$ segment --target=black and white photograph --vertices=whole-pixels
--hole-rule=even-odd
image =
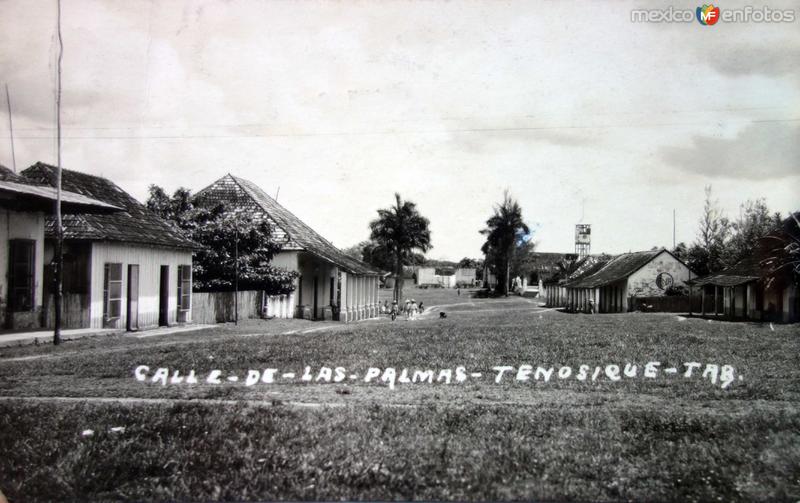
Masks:
[[[566,0],[0,0],[0,503],[81,501],[202,502],[323,501],[800,502],[800,5],[792,1]]]

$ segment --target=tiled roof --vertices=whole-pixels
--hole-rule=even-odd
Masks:
[[[625,253],[615,257],[590,274],[584,276],[578,280],[568,282],[567,286],[573,288],[595,288],[611,284],[626,278],[648,263],[665,250],[660,249],[659,250]]]
[[[193,249],[199,246],[171,224],[156,215],[111,181],[104,178],[70,170],[62,169],[62,189],[95,199],[123,209],[122,211],[106,215],[65,215],[63,219],[64,239],[127,242],[162,247],[186,249]],[[22,172],[23,176],[34,182],[54,186],[56,182],[56,168],[43,163],[38,163]],[[45,230],[47,237],[55,237],[55,223],[52,217],[48,217]]]
[[[273,237],[283,244],[283,250],[305,250],[337,266],[350,273],[366,275],[377,275],[381,273],[366,264],[347,255],[324,238],[276,201],[251,181],[228,174],[197,193],[193,199],[196,204],[224,202],[236,211],[242,211],[258,219],[266,219],[273,226]]]
[[[604,255],[598,256],[588,256],[578,260],[575,269],[565,280],[563,286],[571,287],[575,287],[584,279],[591,276],[599,271],[612,260],[612,256]]]

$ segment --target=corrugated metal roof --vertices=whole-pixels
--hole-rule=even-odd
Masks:
[[[70,170],[62,169],[62,188],[73,193],[98,200],[122,209],[122,211],[105,215],[65,215],[63,219],[64,239],[81,240],[129,242],[161,247],[188,249],[194,249],[200,247],[170,223],[160,218],[111,181],[104,178]],[[43,163],[38,163],[22,172],[23,176],[32,181],[53,186],[56,179],[56,168]],[[55,237],[55,223],[53,217],[48,217],[45,229],[47,237]]]
[[[116,206],[99,201],[95,199],[67,191],[62,190],[61,198],[63,211],[82,211],[90,213],[94,212],[101,213],[109,213],[122,209]],[[22,184],[10,181],[0,180],[0,191],[10,193],[16,196],[29,196],[34,198],[53,202],[57,200],[57,196],[56,189],[49,186],[42,185]]]
[[[261,218],[267,220],[273,227],[273,236],[280,242],[284,242],[283,250],[305,250],[337,266],[350,273],[366,275],[379,275],[380,272],[366,264],[351,257],[341,251],[267,194],[259,187],[251,181],[228,174],[197,193],[193,199],[196,204],[223,202],[227,204],[235,210],[246,212],[257,219]]]

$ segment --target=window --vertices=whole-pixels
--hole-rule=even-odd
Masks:
[[[178,287],[177,291],[178,301],[178,310],[187,311],[191,309],[191,265],[178,265]]]
[[[35,241],[29,240],[10,240],[10,263],[9,302],[12,311],[32,311],[34,307],[35,269]]]
[[[109,320],[121,317],[122,297],[122,263],[106,263],[104,269],[104,319]]]

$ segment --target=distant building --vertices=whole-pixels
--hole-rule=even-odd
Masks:
[[[700,290],[703,299],[701,315],[713,314],[736,320],[795,322],[800,321],[800,300],[798,296],[798,282],[800,278],[796,270],[791,267],[776,267],[775,257],[785,252],[786,243],[794,242],[796,247],[800,242],[800,229],[793,217],[784,221],[782,229],[774,235],[761,239],[753,253],[732,266],[714,274],[692,281],[691,288],[695,291]],[[707,314],[705,300],[709,297],[713,298],[713,312]],[[800,211],[795,216],[800,220]]]
[[[587,312],[592,311],[602,313],[626,312],[636,308],[636,299],[642,297],[656,297],[665,295],[672,289],[683,287],[688,291],[688,285],[693,275],[688,266],[666,249],[637,252],[621,254],[607,261],[599,261],[590,269],[590,273],[584,274],[577,278],[570,278],[566,283],[567,305],[571,310]]]
[[[274,256],[271,265],[300,273],[289,301],[295,306],[294,313],[295,317],[319,320],[334,319],[347,322],[375,317],[379,314],[378,292],[380,271],[344,253],[268,195],[253,182],[228,174],[197,193],[193,199],[194,204],[209,207],[224,202],[232,211],[243,211],[257,219],[267,220],[273,229],[273,237],[282,243],[282,250]]]
[[[418,267],[415,271],[415,276],[416,280],[415,282],[417,286],[439,286],[440,284],[439,280],[437,279],[436,270],[434,267]]]
[[[45,220],[55,209],[56,192],[53,188],[40,185],[14,173],[0,165],[0,322],[5,329],[35,329],[43,326],[47,314],[44,309],[45,271],[49,266],[45,261]],[[62,194],[62,214],[69,215],[99,213],[108,213],[120,209],[113,206],[73,192],[64,190]]]
[[[456,286],[466,286],[471,287],[476,284],[476,276],[477,270],[474,268],[457,268],[455,271],[455,277],[454,281]]]
[[[65,326],[72,328],[116,328],[132,330],[191,321],[192,265],[192,250],[198,246],[175,227],[160,218],[109,179],[64,169],[62,173],[62,188],[124,210],[108,214],[84,215],[68,215],[64,217],[63,281]],[[21,173],[29,180],[52,186],[56,184],[57,168],[40,162]],[[44,258],[49,263],[54,255],[55,221],[51,215],[46,220]],[[52,279],[44,281],[46,298],[52,295]]]

